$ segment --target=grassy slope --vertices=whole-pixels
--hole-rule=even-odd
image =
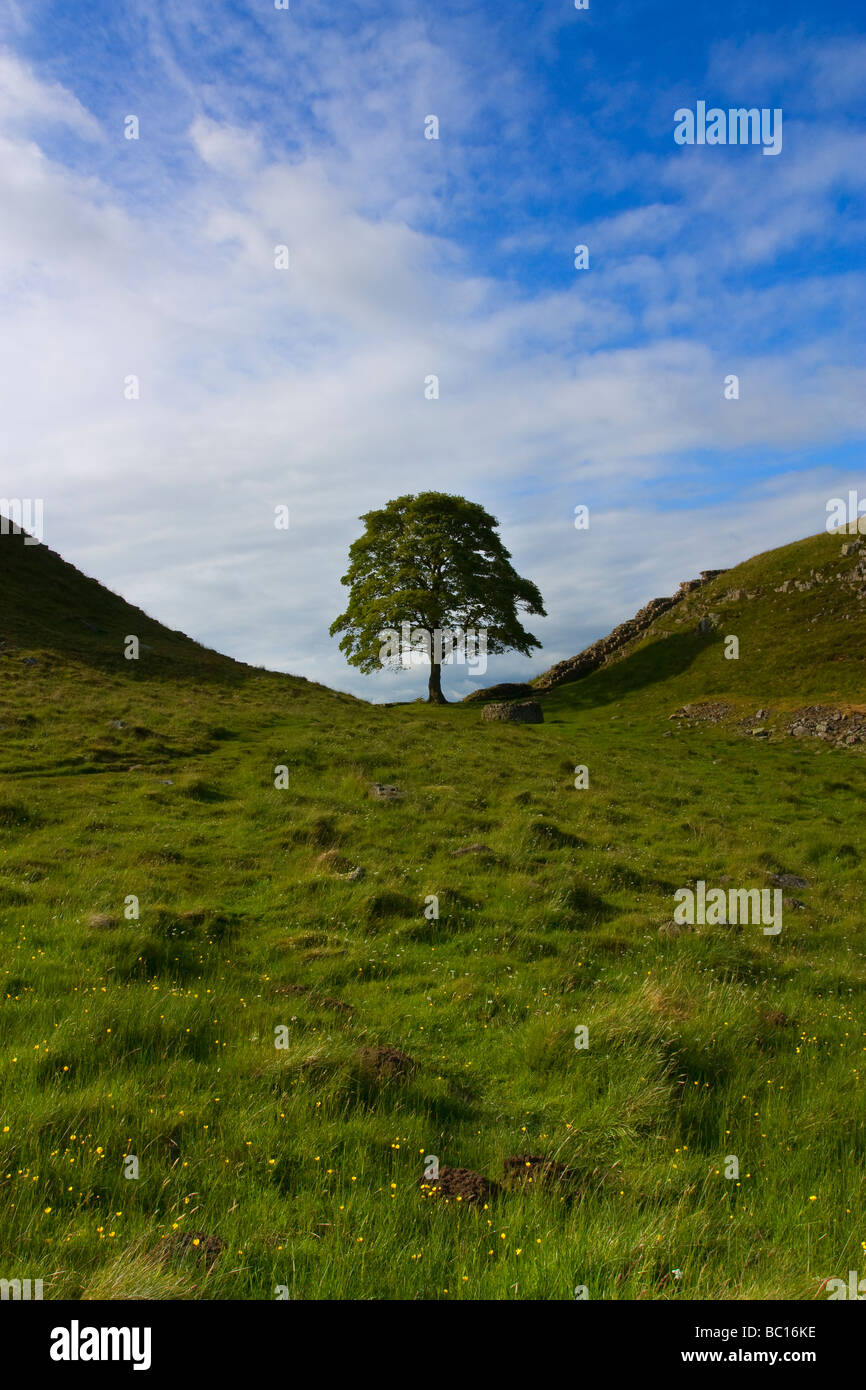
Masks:
[[[864,957],[861,876],[865,755],[786,738],[760,744],[727,727],[681,730],[665,718],[683,700],[717,696],[783,704],[862,697],[863,611],[808,623],[820,595],[772,595],[721,628],[741,635],[741,662],[724,662],[719,638],[672,637],[646,639],[627,660],[545,697],[544,726],[483,726],[478,708],[371,707],[298,680],[243,669],[143,621],[117,600],[62,569],[46,587],[47,553],[0,537],[1,633],[15,648],[0,658],[0,967],[6,973],[0,1024],[0,1274],[48,1280],[46,1296],[270,1298],[281,1284],[295,1297],[570,1298],[579,1283],[595,1298],[807,1298],[864,1258],[862,1093]],[[809,879],[777,939],[750,927],[664,937],[675,888],[701,877],[757,887],[781,869]],[[580,1174],[582,1195],[529,1187],[476,1210],[419,1196],[424,1151],[497,1178],[509,1154],[553,1154]],[[724,575],[719,588],[755,587],[757,570],[809,568],[828,548],[824,537],[752,560],[750,576]],[[395,1044],[419,1063],[412,1078],[376,1082],[358,1065],[359,1050],[374,1043]],[[177,1229],[226,1241],[210,1272],[192,1256],[155,1257]],[[135,664],[118,655],[125,632],[137,632],[155,648]],[[398,783],[406,797],[383,803],[368,796],[371,781]],[[725,1154],[740,1156],[740,1184],[723,1178]],[[123,1179],[123,1154],[140,1156],[141,1178]],[[590,765],[590,790],[573,789],[576,763]],[[575,1025],[589,1025],[590,1050],[574,1050]],[[122,918],[128,894],[140,898],[140,921]],[[289,790],[273,788],[275,765],[289,765]],[[96,635],[69,621],[70,611],[107,629]],[[424,918],[429,893],[440,895],[439,922]],[[357,883],[334,876],[348,864],[366,869]],[[289,1026],[289,1050],[274,1049],[277,1024]],[[453,852],[481,842],[491,854]]]
[[[734,702],[773,701],[780,711],[825,699],[846,706],[866,703],[866,608],[837,577],[849,574],[857,563],[854,555],[842,557],[840,537],[823,534],[765,553],[736,566],[692,594],[625,649],[629,659],[618,661],[569,687],[568,701],[582,706],[637,696],[644,711],[705,698],[731,698]],[[777,587],[791,577],[807,580],[814,569],[826,579],[807,592],[776,593]],[[719,615],[720,624],[716,635],[697,634],[698,618],[709,611]],[[740,659],[724,660],[723,637],[731,632],[740,638]],[[758,595],[738,602],[721,601],[722,596],[737,589]]]

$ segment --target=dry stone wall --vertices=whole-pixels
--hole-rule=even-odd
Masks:
[[[574,657],[556,664],[535,683],[536,690],[545,690],[561,684],[581,678],[604,665],[612,655],[645,630],[659,617],[677,604],[688,595],[725,572],[724,569],[702,571],[699,578],[683,582],[673,596],[655,598],[647,604],[630,620],[618,626],[607,636],[601,639]]]

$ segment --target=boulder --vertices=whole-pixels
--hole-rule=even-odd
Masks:
[[[489,704],[485,706],[482,712],[482,719],[488,721],[516,722],[527,723],[540,723],[544,721],[541,705],[535,699],[518,702]]]

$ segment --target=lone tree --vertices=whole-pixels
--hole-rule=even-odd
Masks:
[[[542,644],[518,621],[518,604],[529,613],[545,616],[541,594],[531,581],[521,578],[510,564],[510,556],[496,532],[497,521],[478,504],[445,493],[428,492],[400,497],[361,517],[366,532],[349,547],[349,569],[340,582],[350,587],[349,605],[330,627],[331,634],[344,633],[340,645],[349,662],[367,673],[379,668],[406,666],[407,632],[412,629],[411,650],[430,657],[428,701],[437,704],[447,703],[441,689],[442,640],[468,633],[485,633],[488,654],[516,650],[526,655]],[[400,643],[384,644],[385,633],[401,633]]]

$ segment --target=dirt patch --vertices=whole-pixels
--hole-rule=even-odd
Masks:
[[[434,1181],[421,1180],[419,1185],[425,1197],[463,1204],[483,1205],[493,1197],[498,1189],[498,1184],[471,1169],[444,1166],[440,1166],[438,1179]]]
[[[762,1023],[771,1028],[788,1028],[796,1026],[796,1021],[788,1016],[781,1010],[766,1009],[761,1011],[760,1018]]]
[[[358,1055],[359,1070],[365,1079],[380,1081],[408,1079],[417,1069],[417,1062],[396,1047],[386,1044],[364,1048]]]
[[[112,914],[100,913],[92,913],[88,918],[88,926],[94,929],[109,929],[115,927],[118,923],[118,918]]]
[[[353,867],[353,862],[335,848],[331,848],[318,855],[315,862],[320,870],[342,876],[350,872]]]

